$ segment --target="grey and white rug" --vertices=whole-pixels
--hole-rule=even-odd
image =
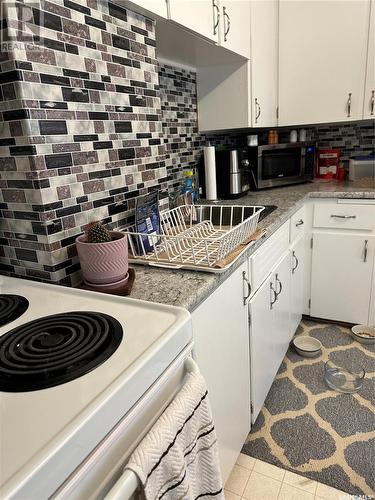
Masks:
[[[260,413],[241,452],[355,495],[375,495],[375,346],[362,345],[351,338],[348,328],[303,320],[295,335],[307,335],[319,339],[323,345],[322,354],[316,358],[303,358],[296,353],[293,348],[289,348]],[[343,394],[330,389],[324,381],[324,362],[331,359],[339,364],[342,359],[360,362],[367,373],[363,386],[357,394]]]

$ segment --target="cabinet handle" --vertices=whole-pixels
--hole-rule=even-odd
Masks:
[[[270,291],[273,292],[274,296],[274,300],[271,299],[270,302],[270,308],[272,311],[273,307],[273,306],[277,300],[278,295],[277,294],[274,288],[273,289],[273,285],[274,284],[270,283]]]
[[[299,265],[299,261],[295,253],[295,250],[294,252],[293,250],[292,255],[295,260],[295,265],[292,269],[292,274],[294,274]]]
[[[304,222],[301,218],[295,225],[296,227],[300,226],[304,224]]]
[[[348,95],[347,106],[347,117],[350,117],[351,115],[351,110],[352,96],[351,98],[352,94],[353,93],[349,93]]]
[[[225,43],[227,40],[227,36],[230,30],[231,23],[230,22],[230,18],[227,12],[226,13],[226,8],[227,7],[223,6],[224,28],[224,39]],[[226,19],[226,23],[225,21]]]
[[[213,14],[213,34],[216,35],[220,20],[220,11],[218,6],[215,0],[212,0]],[[215,9],[216,11],[216,21],[215,18]]]
[[[283,288],[282,286],[282,282],[279,280],[278,276],[278,273],[276,273],[275,276],[275,282],[279,284],[279,290],[278,292],[276,291],[277,298],[281,293]]]
[[[331,218],[335,218],[348,219],[355,219],[356,217],[356,215],[339,215],[331,214]]]
[[[243,302],[245,306],[246,304],[246,303],[251,294],[252,288],[250,282],[246,276],[246,272],[244,270],[242,274],[243,275],[243,279],[246,283],[248,288],[248,293],[245,297],[244,295]]]
[[[363,262],[367,262],[368,246],[368,240],[365,240],[364,244],[363,255]]]
[[[372,90],[370,104],[370,114],[373,115],[374,115],[374,111],[375,97],[375,90]]]
[[[255,108],[256,114],[255,119],[255,123],[257,123],[259,118],[261,114],[261,108],[259,103],[256,97],[255,99]]]

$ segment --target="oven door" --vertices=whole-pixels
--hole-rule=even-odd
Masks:
[[[296,183],[304,180],[305,174],[305,145],[297,143],[295,144],[282,144],[263,146],[259,147],[258,154],[258,188],[263,188]]]
[[[122,476],[124,467],[131,454],[183,385],[187,369],[186,361],[191,355],[193,347],[192,343],[187,346],[133,407],[103,439],[84,461],[66,480],[55,493],[50,496],[50,500],[100,500],[105,498],[108,493]]]

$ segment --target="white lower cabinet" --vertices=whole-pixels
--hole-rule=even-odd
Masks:
[[[277,266],[273,274],[274,278],[274,288],[276,295],[276,301],[273,307],[274,317],[274,335],[274,350],[273,361],[275,372],[277,372],[287,350],[291,337],[290,315],[291,303],[291,280],[290,257],[289,252],[286,252],[280,263]]]
[[[197,362],[207,383],[218,439],[220,460],[224,481],[227,479],[234,465],[250,429],[250,382],[249,359],[249,341],[247,307],[244,303],[244,297],[247,293],[247,286],[244,291],[243,273],[248,271],[246,263],[241,266],[192,313],[194,344],[194,358]]]
[[[372,278],[372,286],[370,298],[369,316],[368,325],[371,326],[375,326],[375,269],[374,267],[374,272]]]
[[[305,291],[304,283],[305,261],[305,238],[300,238],[290,247],[290,259],[291,281],[291,292],[290,315],[290,323],[291,337],[293,336],[301,320],[304,309],[304,289]]]
[[[290,297],[291,287],[290,258],[289,253],[285,253],[282,259],[276,266],[253,296],[249,302],[250,325],[250,356],[251,380],[252,422],[257,418],[280,365],[288,348],[291,336],[290,317]]]
[[[250,358],[251,380],[252,421],[254,422],[260,411],[267,394],[272,384],[275,374],[271,360],[273,348],[273,322],[272,303],[274,300],[274,294],[271,289],[272,281],[272,275],[269,275],[263,284],[249,302],[249,312],[251,320],[250,335]]]
[[[363,234],[346,234],[333,232],[313,233],[312,267],[311,272],[311,316],[316,317],[353,323],[367,324],[368,320],[374,259],[375,236]]]

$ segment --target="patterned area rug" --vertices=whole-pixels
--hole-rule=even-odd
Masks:
[[[354,495],[375,495],[375,351],[374,346],[363,345],[352,339],[347,328],[302,320],[296,335],[307,335],[319,339],[323,345],[322,355],[316,358],[303,358],[296,353],[293,348],[289,349],[282,363],[262,409],[243,448],[242,452],[251,456],[276,465]],[[343,394],[330,389],[324,381],[324,362],[330,359],[338,363],[349,359],[360,363],[367,373],[363,386],[357,394]]]

